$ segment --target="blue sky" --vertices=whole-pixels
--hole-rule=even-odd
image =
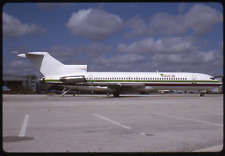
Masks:
[[[65,64],[88,64],[89,71],[153,72],[156,70],[163,72],[198,72],[213,75],[223,75],[223,6],[219,3],[139,3],[134,3],[6,3],[3,8],[3,73],[21,75],[30,73],[42,76],[38,70],[27,60],[16,56],[15,52],[42,51],[48,51],[51,55],[55,57]]]

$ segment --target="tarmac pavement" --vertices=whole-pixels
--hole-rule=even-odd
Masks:
[[[220,152],[223,148],[223,95],[207,95],[204,97],[195,94],[179,95],[173,95],[164,95],[123,95],[119,98],[103,95],[81,95],[77,96],[67,95],[63,97],[59,95],[3,95],[3,150],[6,152]]]

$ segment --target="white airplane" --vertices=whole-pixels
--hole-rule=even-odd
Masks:
[[[198,73],[178,72],[87,72],[87,65],[65,65],[54,58],[47,52],[29,52],[27,53],[18,54],[18,56],[28,58],[40,71],[44,76],[41,80],[46,83],[62,85],[64,86],[64,89],[63,95],[71,89],[85,90],[94,91],[104,91],[108,93],[112,93],[115,97],[119,97],[120,93],[131,92],[149,92],[161,90],[200,90],[200,96],[204,96],[207,90],[218,87],[222,85],[222,83],[210,75]],[[69,88],[67,91],[65,88]]]

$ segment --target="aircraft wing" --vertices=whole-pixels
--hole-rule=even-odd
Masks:
[[[114,92],[120,92],[118,93],[127,92],[143,92],[155,90],[153,88],[148,86],[146,87],[144,84],[140,83],[117,83],[119,84],[109,85],[108,84],[108,88],[109,88]]]
[[[142,83],[115,83],[107,86],[114,87],[119,87],[117,86],[122,87],[142,87],[146,86]]]
[[[106,92],[112,92],[113,90],[107,87],[101,86],[91,86],[77,85],[61,85],[67,87],[68,88],[77,90],[82,91],[91,91]]]
[[[65,85],[65,87],[66,87],[77,90],[84,91],[92,91],[109,92],[121,92],[132,91],[130,92],[135,91],[140,91],[140,92],[148,90],[152,90],[152,88],[145,88],[147,87],[143,84],[139,83],[114,83],[112,84],[104,85],[100,85],[96,86],[98,85],[93,86],[89,85],[90,86],[80,85]]]

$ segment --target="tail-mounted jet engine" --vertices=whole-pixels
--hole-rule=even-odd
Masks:
[[[70,76],[60,77],[60,79],[59,80],[65,83],[77,83],[86,82],[87,81],[85,77],[81,75],[82,76]]]

